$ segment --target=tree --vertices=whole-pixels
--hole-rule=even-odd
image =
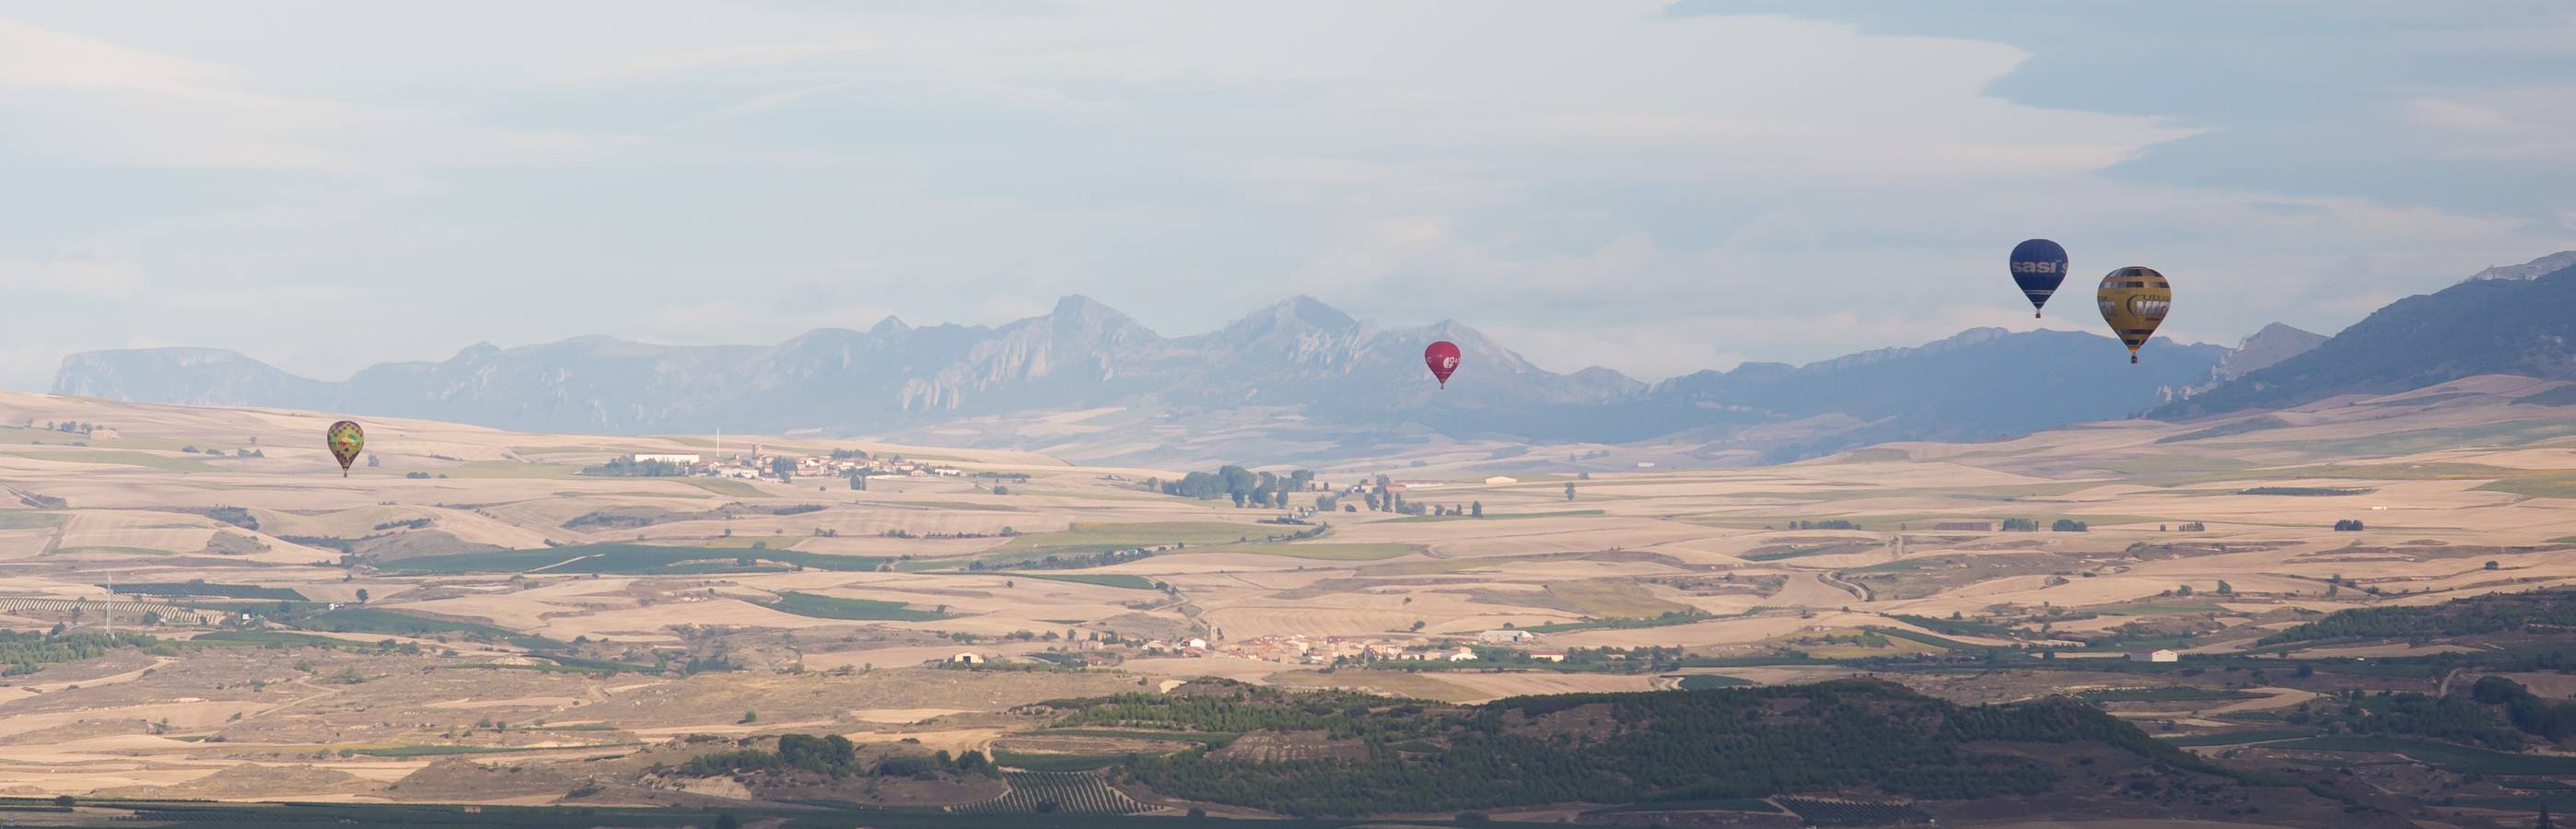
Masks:
[[[2193,594],[2193,589],[2189,584],[2185,584],[2178,587],[2175,592],[2177,596],[2189,596]]]
[[[783,456],[772,457],[770,465],[772,473],[783,482],[792,482],[792,477],[797,467],[796,460]]]
[[[854,471],[848,476],[849,488],[853,491],[866,491],[868,487],[866,482],[867,476]]]
[[[742,724],[751,724],[758,722],[758,716],[756,710],[747,710],[743,716],[738,722]]]
[[[358,603],[363,604],[367,603],[370,599],[370,591],[364,588],[361,588],[356,591],[356,596]]]
[[[1484,518],[1484,510],[1480,501],[1471,503],[1470,513],[1473,518]]]
[[[2219,580],[2216,585],[2216,594],[2223,596],[2230,596],[2234,594],[2231,584],[2224,580]]]
[[[1576,500],[1576,485],[1572,482],[1566,482],[1564,489],[1564,494],[1565,500],[1570,501]]]
[[[2489,560],[2484,563],[2484,569],[2490,571],[2494,571],[2499,569],[2499,562],[2494,560]]]

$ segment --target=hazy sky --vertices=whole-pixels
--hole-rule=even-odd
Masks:
[[[1972,325],[2034,326],[2003,265],[2014,242],[2041,235],[2066,243],[2077,271],[2046,325],[2096,330],[2090,281],[2123,264],[2161,268],[2178,294],[2168,334],[2227,343],[2274,319],[2329,334],[2389,300],[2576,245],[2576,10],[2564,3],[2258,2],[1354,2],[448,3],[0,3],[0,387],[42,388],[66,352],[125,346],[218,345],[329,380],[381,359],[442,359],[476,340],[515,345],[597,333],[670,343],[773,342],[818,326],[866,327],[889,313],[914,323],[1001,323],[1086,293],[1169,335],[1195,333],[1299,292],[1388,325],[1460,319],[1559,371],[1599,363],[1650,379],[1749,359],[1799,361],[1938,338]]]

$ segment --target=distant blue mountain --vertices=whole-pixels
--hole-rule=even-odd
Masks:
[[[2112,338],[2068,332],[1978,329],[1920,347],[1877,350],[1802,366],[1759,363],[1645,384],[1605,368],[1550,373],[1463,324],[1381,329],[1307,297],[1291,299],[1203,334],[1167,339],[1098,302],[1076,296],[1061,300],[1051,313],[995,327],[947,325],[915,328],[891,317],[866,330],[821,329],[773,346],[665,346],[594,337],[505,349],[479,343],[442,362],[381,363],[338,383],[294,376],[240,354],[206,349],[146,349],[87,352],[66,358],[53,386],[56,393],[182,404],[287,407],[360,415],[416,417],[533,431],[628,433],[821,431],[881,434],[960,418],[1150,403],[1168,417],[1253,407],[1295,412],[1280,425],[1360,444],[1402,433],[1552,442],[1629,442],[1658,438],[1754,448],[1784,458],[1888,439],[1990,439],[2060,424],[2128,416],[2210,376],[2227,349],[2158,340],[2135,367]],[[1433,338],[1457,342],[1468,366],[1446,391],[1428,383],[1418,355]]]
[[[2434,294],[2413,296],[2393,302],[2313,348],[2222,383],[2212,389],[2157,408],[2150,414],[2159,418],[2184,419],[2244,410],[2294,407],[2345,394],[2382,394],[2411,390],[2479,374],[2510,374],[2552,379],[2576,379],[2576,316],[2566,310],[2576,307],[2576,253],[2561,253],[2521,266],[2494,268]]]

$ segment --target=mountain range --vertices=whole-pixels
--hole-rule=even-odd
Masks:
[[[2397,393],[2479,374],[2507,374],[2549,379],[2576,379],[2576,317],[2561,312],[2576,305],[2576,252],[2565,252],[2512,268],[2493,268],[2441,291],[2397,300],[2314,347],[2153,410],[2150,417],[2184,419],[2242,411],[2300,406],[2343,395]]]
[[[1424,432],[1462,439],[1616,443],[1665,438],[1802,455],[1881,439],[1988,439],[2063,423],[2123,416],[2148,408],[2207,378],[2233,352],[2218,346],[2154,342],[2143,366],[2127,366],[2117,341],[2086,333],[1980,328],[1918,347],[1883,349],[1800,366],[1758,362],[1649,384],[1597,366],[1562,374],[1543,369],[1477,331],[1454,322],[1393,329],[1358,320],[1308,296],[1289,299],[1202,334],[1165,338],[1099,302],[1072,295],[1044,314],[999,326],[911,326],[891,317],[866,330],[820,329],[772,346],[671,346],[593,336],[511,349],[477,343],[444,361],[379,364],[338,382],[296,376],[230,350],[167,348],[87,352],[66,357],[54,385],[55,393],[181,404],[285,407],[357,415],[417,417],[523,430],[631,433],[820,431],[882,434],[955,420],[1114,407],[1147,407],[1171,417],[1253,408],[1292,411],[1280,428],[1306,428],[1364,446],[1372,435],[1418,442]],[[1445,391],[1428,382],[1418,355],[1435,338],[1457,343],[1465,366]]]

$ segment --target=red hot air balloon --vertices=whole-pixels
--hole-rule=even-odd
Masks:
[[[1445,390],[1445,383],[1456,369],[1460,360],[1460,351],[1453,343],[1445,341],[1436,341],[1428,346],[1424,353],[1425,363]]]

